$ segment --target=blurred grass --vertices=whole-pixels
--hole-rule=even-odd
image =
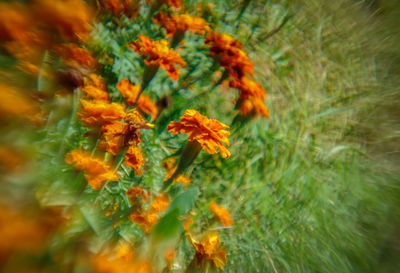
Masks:
[[[229,250],[227,272],[395,272],[399,267],[399,185],[398,160],[399,120],[398,59],[400,55],[398,48],[397,18],[395,1],[372,2],[343,0],[333,1],[301,0],[286,3],[293,15],[283,27],[268,40],[259,40],[283,18],[278,5],[269,1],[253,1],[254,12],[250,13],[254,18],[259,11],[258,23],[263,28],[253,31],[246,23],[239,26],[239,39],[247,44],[250,55],[259,68],[258,73],[269,94],[268,105],[271,110],[271,119],[254,121],[238,131],[231,149],[232,157],[218,169],[218,159],[211,164],[198,164],[193,171],[194,178],[206,173],[197,183],[201,184],[201,201],[204,211],[211,198],[226,205],[236,218],[235,226],[226,233],[225,241]]]

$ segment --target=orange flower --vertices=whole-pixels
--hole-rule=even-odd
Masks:
[[[88,78],[84,78],[84,86],[82,87],[82,91],[84,92],[90,97],[97,100],[101,100],[108,101],[109,99],[106,82],[101,78],[95,74],[90,74]]]
[[[240,89],[239,102],[239,109],[242,115],[256,115],[254,116],[260,115],[269,118],[269,112],[267,108],[264,103],[264,100],[266,96],[264,88],[258,83],[249,79],[248,77],[244,76],[239,79],[234,78],[230,83],[231,88],[232,87]]]
[[[258,83],[252,80],[245,76],[238,79],[234,78],[231,82],[230,80],[230,86],[234,88],[236,88],[240,90],[240,95],[239,99],[245,100],[254,97],[265,99],[266,96],[264,88]]]
[[[84,40],[89,36],[91,28],[90,25],[94,17],[94,12],[86,2],[79,0],[36,0],[34,6],[34,11],[37,18],[44,22],[46,27],[56,28],[63,38],[70,40],[75,40],[77,39]]]
[[[88,126],[100,126],[124,118],[126,114],[125,115],[124,109],[122,105],[117,103],[108,103],[103,101],[95,100],[93,101],[81,100],[82,106],[81,110],[78,114],[78,116],[81,120],[83,122]]]
[[[166,15],[162,12],[159,12],[154,19],[154,22],[160,24],[167,30],[167,34],[171,37],[177,32],[183,33],[186,31],[191,31],[198,34],[203,34],[209,31],[210,28],[205,20],[199,17],[191,16],[187,14],[175,15]]]
[[[95,69],[98,64],[96,58],[93,57],[88,50],[81,47],[73,43],[61,45],[55,48],[56,53],[61,56],[66,66],[77,69],[83,68],[90,69]]]
[[[201,267],[199,268],[206,269],[206,262],[210,262],[215,267],[223,271],[223,268],[226,263],[226,251],[219,247],[220,243],[220,240],[217,232],[213,232],[205,236],[203,240],[199,242],[194,239],[193,238],[190,233],[186,233],[187,238],[194,248],[196,252],[195,257],[196,266]]]
[[[181,0],[153,0],[155,2],[159,2],[161,4],[165,3],[170,6],[172,6],[176,8],[180,8],[182,5]],[[145,1],[149,4],[150,4],[152,0],[147,0]]]
[[[184,230],[188,231],[191,226],[192,226],[194,222],[192,217],[188,217],[184,219],[183,224]]]
[[[231,76],[238,78],[240,78],[248,74],[253,74],[254,64],[251,63],[246,53],[242,49],[243,47],[241,43],[236,40],[231,36],[227,34],[222,34],[214,32],[210,32],[206,39],[205,43],[211,46],[210,49],[210,56],[218,58],[221,65],[230,72]]]
[[[111,153],[114,155],[116,155],[121,147],[123,147],[125,140],[125,136],[127,132],[128,126],[126,123],[119,121],[114,121],[111,123],[105,124],[102,128],[102,134],[103,138],[99,145],[99,148]]]
[[[221,206],[218,206],[214,201],[210,204],[209,209],[209,210],[213,212],[220,222],[225,226],[229,226],[233,225],[233,221],[229,212],[227,209]]]
[[[8,41],[31,42],[35,37],[35,33],[32,32],[32,27],[34,24],[34,20],[26,7],[19,3],[6,3],[2,2],[0,5],[0,41],[4,42]]]
[[[142,170],[140,169],[144,164],[144,159],[141,151],[140,148],[139,148],[135,146],[130,146],[126,154],[125,155],[125,163],[128,167],[133,168],[134,168],[135,176],[140,175],[142,174]]]
[[[135,212],[130,215],[130,219],[135,223],[141,227],[147,232],[145,233],[149,233],[151,228],[156,224],[158,223],[159,219],[159,214],[167,209],[170,203],[169,199],[166,193],[163,193],[154,199],[149,210],[150,211],[141,211]]]
[[[123,79],[117,84],[117,88],[125,98],[128,105],[134,106],[141,91],[141,89],[140,85],[133,85],[127,80]],[[137,101],[137,108],[142,112],[151,116],[154,121],[158,115],[158,110],[157,106],[150,98],[150,97],[144,95],[140,95],[138,103]]]
[[[144,190],[141,188],[136,186],[129,189],[126,194],[127,194],[128,197],[132,204],[134,204],[138,198],[142,198],[143,202],[147,202],[147,201],[149,197],[149,193]]]
[[[136,260],[137,256],[129,245],[125,244],[120,244],[116,250],[110,251],[94,256],[91,261],[94,268],[94,272],[99,273],[152,273],[153,271],[151,266],[148,262],[141,260]]]
[[[65,155],[65,160],[67,164],[74,165],[74,168],[80,171],[83,171],[86,179],[88,183],[93,189],[97,190],[102,188],[104,184],[107,180],[118,181],[118,176],[112,171],[112,167],[98,158],[94,158],[85,152],[79,151],[73,151]]]
[[[130,109],[126,115],[125,120],[128,124],[130,128],[130,130],[137,129],[149,129],[154,128],[154,125],[147,122],[139,112],[137,109]]]
[[[109,9],[114,15],[119,16],[123,14],[124,14],[130,18],[131,17],[137,14],[139,9],[138,1],[126,0],[102,0],[101,2],[105,8]]]
[[[140,85],[135,85],[131,84],[128,80],[124,79],[122,79],[117,83],[117,87],[118,91],[122,94],[125,99],[127,104],[132,106],[135,105],[136,102],[139,95],[141,91],[141,89]]]
[[[16,90],[8,85],[0,84],[0,117],[8,117],[12,118],[19,117],[17,118],[27,119],[32,122],[39,123],[42,118],[42,114],[38,105],[32,100],[28,97],[24,95],[22,91]]]
[[[230,144],[228,137],[230,133],[224,129],[226,129],[230,127],[216,120],[210,119],[200,114],[195,110],[185,110],[184,115],[180,118],[181,122],[170,122],[167,129],[170,133],[175,134],[185,133],[189,135],[188,140],[192,142],[198,142],[208,153],[213,154],[218,153],[218,148],[224,158],[228,158],[230,154],[229,150],[221,143],[224,143],[229,146]]]
[[[258,116],[263,116],[269,119],[270,115],[268,108],[265,105],[264,101],[261,99],[256,97],[252,97],[249,99],[243,100],[240,104],[239,109],[241,114],[245,116],[251,115]]]
[[[163,180],[166,181],[173,176],[173,175],[177,169],[178,165],[177,167],[176,162],[174,158],[169,158],[169,159],[163,162],[163,166],[168,172]],[[178,183],[183,184],[186,188],[191,182],[191,178],[183,175],[184,174],[180,174],[173,180],[173,184]]]
[[[139,41],[127,43],[127,47],[133,49],[142,56],[146,57],[145,64],[149,66],[157,66],[161,67],[166,70],[168,74],[172,79],[177,80],[178,78],[179,72],[174,65],[185,66],[186,64],[181,58],[177,52],[169,47],[168,41],[164,40],[156,41],[142,35],[139,35]]]

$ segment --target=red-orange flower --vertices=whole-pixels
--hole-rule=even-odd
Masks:
[[[112,167],[108,164],[97,158],[91,157],[88,153],[80,151],[73,151],[65,155],[65,160],[67,164],[74,165],[74,168],[80,171],[83,171],[86,179],[88,183],[93,189],[97,190],[102,188],[104,184],[107,180],[114,181],[118,181],[118,176],[113,172]]]
[[[230,82],[230,86],[236,88],[240,90],[239,101],[239,109],[242,115],[260,115],[269,118],[269,113],[268,109],[265,105],[264,100],[266,96],[264,88],[258,83],[249,79],[248,77],[244,76],[239,79],[235,78]]]
[[[129,189],[126,194],[133,205],[140,197],[143,201],[143,202],[147,202],[147,201],[149,197],[149,193],[141,188],[136,186]]]
[[[88,50],[81,47],[73,43],[61,45],[55,48],[56,53],[61,56],[66,66],[77,69],[83,68],[90,69],[95,69],[98,64],[96,58],[94,58]]]
[[[103,79],[95,74],[90,74],[88,77],[84,78],[84,86],[82,87],[82,91],[88,95],[90,97],[96,100],[101,100],[108,101],[109,99],[108,93],[107,90],[107,85],[104,79]]]
[[[210,204],[209,209],[212,213],[213,212],[220,222],[225,226],[231,226],[233,223],[233,221],[229,212],[227,209],[221,206],[218,206],[214,201]]]
[[[228,158],[230,154],[229,150],[221,143],[224,143],[229,146],[230,144],[228,137],[229,131],[224,130],[230,127],[216,120],[210,119],[200,114],[195,110],[185,110],[184,115],[180,118],[181,122],[171,122],[167,128],[170,133],[175,134],[185,133],[189,135],[188,140],[193,142],[195,141],[199,143],[203,149],[205,149],[208,153],[213,154],[218,153],[218,148],[224,158]]]
[[[167,30],[167,34],[172,37],[177,31],[182,33],[186,31],[191,31],[198,34],[203,34],[209,31],[210,28],[205,20],[199,17],[191,16],[187,14],[175,15],[167,15],[163,12],[159,12],[154,19],[154,22],[160,24]]]
[[[166,3],[168,5],[176,8],[180,8],[182,5],[181,0],[153,0],[153,3],[154,2],[160,2],[162,5],[162,3]],[[152,2],[152,0],[145,0],[148,2],[146,3],[150,3]]]
[[[128,43],[127,47],[133,49],[142,56],[146,58],[145,64],[149,66],[157,66],[161,67],[166,70],[168,74],[172,79],[177,80],[178,78],[179,72],[175,65],[184,66],[187,64],[181,58],[177,52],[169,47],[168,41],[164,40],[156,41],[142,35],[139,35],[139,40],[137,41]]]
[[[134,168],[135,175],[140,175],[142,174],[142,170],[140,169],[144,164],[144,159],[141,150],[136,146],[130,146],[128,150],[125,155],[125,163],[128,167],[133,168]]]
[[[110,103],[102,101],[97,100],[93,101],[81,100],[82,106],[81,110],[78,114],[78,116],[81,120],[83,122],[88,126],[100,126],[115,121],[120,120],[125,117],[126,114],[122,105],[117,103]]]
[[[106,8],[111,11],[114,15],[119,16],[122,14],[124,14],[129,17],[136,15],[139,9],[139,3],[138,1],[126,0],[102,0],[101,2],[105,8]]]
[[[195,257],[195,262],[197,267],[204,269],[208,266],[205,264],[209,261],[215,267],[223,271],[223,268],[226,263],[226,251],[220,247],[220,240],[217,232],[211,232],[205,236],[203,240],[199,241],[195,240],[190,233],[186,233],[187,238],[192,245],[196,252]]]
[[[207,37],[205,43],[210,45],[210,56],[218,58],[221,65],[230,72],[231,76],[238,78],[240,78],[248,74],[253,74],[254,64],[251,63],[247,55],[243,50],[242,44],[236,40],[230,35],[226,34],[222,34],[215,32],[210,32]]]

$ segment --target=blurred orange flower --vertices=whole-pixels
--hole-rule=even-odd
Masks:
[[[173,15],[167,15],[163,12],[159,12],[154,18],[154,22],[160,24],[167,30],[167,34],[172,37],[177,31],[182,33],[186,31],[191,31],[198,34],[203,34],[209,31],[210,29],[207,22],[203,19],[199,17],[191,16],[187,14]]]
[[[212,213],[213,212],[220,222],[225,226],[229,226],[233,225],[233,221],[231,217],[231,215],[227,209],[221,206],[218,206],[214,201],[210,204],[209,209]]]
[[[190,233],[186,233],[187,238],[194,248],[196,252],[195,256],[195,260],[196,266],[201,267],[199,268],[206,269],[206,262],[209,261],[215,267],[223,271],[223,268],[226,263],[226,251],[220,247],[220,240],[217,232],[213,232],[206,235],[203,240],[199,242],[193,238]]]
[[[128,167],[133,168],[134,168],[135,176],[140,175],[142,174],[142,170],[140,169],[144,164],[145,163],[144,160],[141,150],[136,146],[130,146],[127,151],[125,155],[125,163]]]
[[[230,144],[228,137],[229,131],[224,130],[230,127],[216,120],[210,119],[202,115],[195,110],[185,110],[184,115],[180,118],[181,122],[177,122],[171,121],[167,128],[170,133],[175,134],[185,133],[189,135],[188,140],[192,142],[198,142],[204,150],[205,149],[209,154],[214,154],[218,152],[218,148],[223,158],[228,158],[230,154],[229,150],[221,143],[224,143],[229,146]]]
[[[29,120],[34,123],[39,123],[43,116],[40,109],[39,105],[22,93],[22,91],[17,90],[8,85],[0,84],[0,118],[5,117],[15,118],[16,117]]]
[[[85,1],[79,0],[36,0],[34,3],[33,8],[36,18],[44,22],[46,28],[55,28],[61,35],[65,39],[69,41],[80,40],[86,40],[90,34],[91,28],[91,24],[94,18],[94,13],[90,6]]]
[[[268,109],[265,105],[264,101],[266,94],[264,88],[258,83],[252,80],[245,76],[244,76],[239,79],[235,78],[230,82],[230,86],[236,88],[240,90],[239,100],[239,109],[242,115],[256,115],[254,116],[260,115],[269,118],[269,113]]]
[[[126,47],[131,48],[141,55],[146,58],[145,64],[149,66],[158,66],[166,70],[168,74],[172,79],[177,80],[178,78],[179,72],[175,65],[178,65],[182,67],[186,65],[185,61],[183,61],[177,52],[169,47],[168,41],[164,40],[156,41],[142,35],[139,35],[139,40],[137,41],[128,43]]]
[[[230,72],[230,75],[237,78],[241,78],[247,74],[253,74],[254,64],[250,62],[250,61],[247,55],[243,50],[242,44],[236,40],[230,35],[225,33],[221,34],[216,32],[210,32],[207,37],[205,43],[210,46],[210,56],[218,58],[221,65]]]
[[[88,95],[90,97],[96,100],[101,100],[108,101],[109,99],[108,93],[107,90],[107,85],[104,79],[103,79],[95,74],[90,74],[88,77],[84,78],[84,86],[82,87],[82,91]]]
[[[101,4],[106,8],[112,12],[115,16],[119,16],[123,14],[124,14],[130,18],[131,17],[137,15],[140,6],[139,5],[139,1],[125,0],[101,0]]]
[[[55,52],[62,58],[65,65],[71,68],[78,69],[82,68],[89,69],[95,69],[98,64],[96,58],[94,58],[88,50],[77,45],[73,43],[68,43],[70,44],[66,44],[60,45],[55,47]]]
[[[159,214],[167,209],[170,203],[170,201],[167,194],[166,193],[162,193],[154,199],[149,210],[145,211],[141,210],[142,211],[135,212],[130,215],[130,219],[135,223],[144,229],[146,233],[149,233],[151,228],[156,224],[158,223],[159,219]]]
[[[82,107],[78,115],[82,122],[89,126],[100,126],[115,121],[120,120],[125,117],[125,113],[124,108],[121,104],[115,103],[110,103],[102,101],[97,100],[91,101],[85,100],[81,100]]]
[[[83,171],[86,179],[88,183],[93,189],[97,190],[102,188],[104,184],[107,180],[114,181],[118,181],[119,179],[117,175],[112,171],[112,167],[108,164],[104,162],[100,159],[92,157],[87,153],[82,151],[73,151],[66,154],[65,159],[66,163],[74,166],[74,168],[80,171]]]
[[[139,187],[136,186],[131,188],[126,193],[128,197],[131,202],[131,204],[134,204],[138,198],[142,198],[143,202],[147,202],[147,201],[149,197],[149,193],[143,189]]]
[[[134,252],[130,246],[126,244],[120,244],[116,250],[110,251],[100,254],[98,254],[92,258],[92,265],[96,273],[153,273],[152,267],[149,262],[138,260],[136,255],[134,255]]]

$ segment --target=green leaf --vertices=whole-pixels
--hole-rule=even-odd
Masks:
[[[169,208],[170,211],[175,210],[173,209],[179,208],[179,209],[182,215],[183,214],[189,211],[193,206],[199,194],[199,190],[198,187],[191,187],[184,192],[179,195],[174,199]]]
[[[153,228],[152,233],[154,235],[155,239],[168,239],[173,237],[178,233],[181,228],[181,224],[178,218],[180,215],[180,209],[178,208],[174,208],[176,209],[171,210],[161,218],[160,222]]]

